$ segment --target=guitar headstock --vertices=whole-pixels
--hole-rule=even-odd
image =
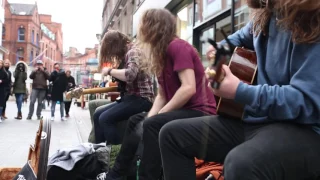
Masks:
[[[216,50],[213,62],[211,66],[211,69],[208,71],[207,72],[208,77],[212,80],[212,83],[211,84],[213,88],[219,88],[220,83],[223,79],[224,77],[224,73],[222,70],[222,65],[224,64],[228,64],[229,60],[230,60],[233,53],[235,49],[235,46],[231,43],[223,29],[221,29],[221,32],[223,35],[227,44],[227,46],[222,45],[217,43],[212,39],[209,38],[208,41],[215,49]]]
[[[70,99],[73,98],[78,98],[76,99],[80,98],[83,92],[83,88],[76,88],[72,90],[68,92],[67,91],[66,98]]]

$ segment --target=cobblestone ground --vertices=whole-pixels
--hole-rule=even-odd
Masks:
[[[29,109],[29,104],[24,104],[22,109],[23,119],[19,120],[13,119],[17,114],[17,109],[14,101],[9,101],[7,104],[7,110],[6,114],[8,119],[0,123],[0,167],[16,166],[19,167],[23,166],[26,162],[30,145],[34,143],[36,132],[39,126],[39,122],[34,115],[32,120],[25,120]],[[89,115],[89,111],[86,109],[82,109],[74,105],[71,105],[70,116],[72,116],[65,121],[61,121],[59,117],[60,117],[59,105],[57,105],[55,114],[56,118],[54,122],[52,122],[52,129],[50,149],[49,156],[57,150],[61,148],[77,145],[82,142],[87,142],[88,136],[91,129],[91,125]],[[42,111],[42,115],[46,118],[50,118],[50,107],[46,107],[46,109]],[[35,103],[35,111],[37,105]]]

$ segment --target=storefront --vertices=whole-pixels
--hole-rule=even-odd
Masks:
[[[220,30],[222,28],[226,33],[228,35],[244,26],[248,22],[249,18],[249,9],[246,4],[246,0],[195,0],[192,2],[184,1],[186,2],[179,5],[181,6],[170,10],[177,15],[177,31],[179,36],[183,39],[194,45],[199,51],[204,66],[208,65],[205,55],[207,49],[210,44],[202,42],[210,37],[216,41],[220,41],[224,38]]]
[[[175,0],[167,1],[169,0],[158,1],[162,4],[151,5],[154,0],[145,0],[135,13],[133,19],[133,27],[137,27],[138,20],[144,10],[155,7],[160,8],[164,7],[168,9],[177,16],[177,33],[179,37],[194,45],[199,51],[204,66],[208,66],[208,62],[205,57],[206,49],[210,46],[206,43],[202,43],[202,41],[211,38],[217,41],[221,41],[224,37],[220,31],[221,27],[228,35],[244,26],[249,21],[249,9],[246,4],[246,0]],[[133,34],[136,34],[135,29]]]

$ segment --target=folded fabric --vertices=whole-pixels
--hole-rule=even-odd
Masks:
[[[59,150],[49,158],[48,164],[49,168],[52,166],[57,166],[69,171],[73,169],[76,163],[80,160],[81,160],[88,155],[93,154],[97,149],[101,147],[105,147],[107,145],[104,143],[98,144],[84,143],[77,146],[69,148],[61,149]]]
[[[222,180],[224,179],[223,174],[223,165],[219,163],[211,162],[206,162],[202,160],[195,158],[196,174],[196,179],[199,180],[203,180],[207,178],[210,174],[212,175],[213,179]]]
[[[111,149],[111,145],[106,145],[108,146],[102,147],[97,149],[95,154],[96,154],[98,161],[101,165],[102,171],[104,172],[108,172],[109,170],[110,161]]]

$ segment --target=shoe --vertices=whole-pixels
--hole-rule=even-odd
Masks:
[[[22,113],[20,112],[19,111],[16,118],[15,116],[15,119],[20,120],[22,119]]]
[[[125,178],[123,177],[119,177],[115,178],[111,177],[108,173],[104,172],[105,173],[101,173],[97,175],[96,180],[125,180]]]
[[[68,113],[65,117],[68,118],[70,117]]]
[[[1,117],[0,119],[0,123],[2,123],[3,122]]]
[[[65,118],[63,117],[61,117],[61,121],[65,121]]]
[[[4,112],[2,115],[3,120],[8,119],[5,114]]]
[[[33,119],[29,116],[25,119],[29,120]]]
[[[103,172],[105,173],[101,173],[97,175],[96,180],[106,180],[106,174],[108,173]]]
[[[43,116],[37,116],[37,120],[39,120],[43,119]]]
[[[51,121],[54,121],[54,117],[51,117]]]

